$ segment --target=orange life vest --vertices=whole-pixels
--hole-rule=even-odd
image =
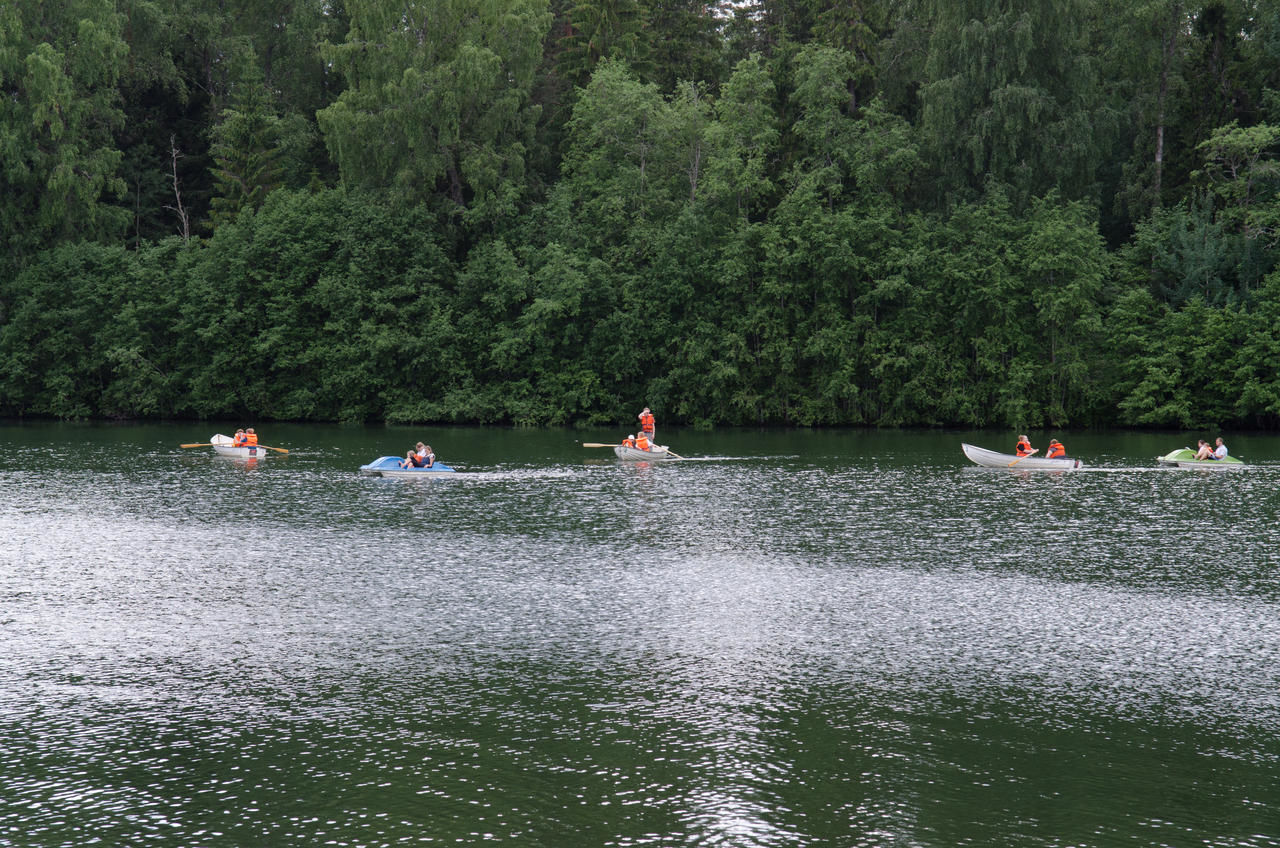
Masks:
[[[243,446],[248,444],[247,437],[243,434],[239,434],[234,437],[233,442],[233,446]]]
[[[647,451],[650,450],[650,443],[644,434],[641,434],[637,439],[635,445],[638,449]]]
[[[636,441],[628,437],[623,439],[621,443],[623,447],[636,447]]]
[[[655,423],[655,419],[652,413],[643,413],[639,416],[642,429],[648,433],[652,433],[654,431]]]
[[[1021,457],[1029,455],[1032,450],[1030,443],[1024,440],[1018,440],[1016,447],[1016,452],[1017,456]]]
[[[256,433],[247,433],[246,436],[246,444],[249,446],[256,446],[258,443],[258,438]]]
[[[1059,443],[1052,443],[1048,448],[1046,452],[1046,457],[1051,458],[1061,458],[1066,456],[1065,447]]]

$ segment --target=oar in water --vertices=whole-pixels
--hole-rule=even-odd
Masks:
[[[191,443],[189,444],[181,444],[180,448],[189,448],[205,446],[219,446],[212,443]],[[256,446],[286,454],[290,452],[286,449],[263,445],[258,445]],[[248,445],[227,445],[225,446],[242,447],[251,447]]]
[[[1026,458],[1038,452],[1038,449],[1034,449],[1024,456],[1018,458],[1008,464],[1009,468],[1014,465]]]
[[[686,458],[672,451],[668,448],[666,452],[668,455],[673,457],[679,460],[685,460]]]

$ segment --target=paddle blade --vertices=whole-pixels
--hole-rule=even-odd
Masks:
[[[619,446],[615,444],[597,443],[582,443],[582,446],[586,448],[616,447]]]
[[[286,449],[263,445],[258,446],[271,450],[279,452],[284,454],[288,454],[290,452]]]
[[[212,446],[212,443],[193,443],[191,444],[181,444],[179,448],[189,448],[205,446]]]
[[[1013,466],[1024,459],[1037,453],[1039,449],[1034,449],[1024,456],[1018,458],[1008,464],[1009,467]]]

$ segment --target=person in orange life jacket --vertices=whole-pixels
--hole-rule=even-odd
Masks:
[[[636,447],[636,439],[634,435],[629,435],[623,439],[620,445],[624,447],[629,447],[633,448]]]
[[[247,428],[245,432],[246,440],[246,445],[252,447],[258,445],[258,438],[253,428]]]
[[[247,446],[248,442],[244,429],[237,429],[237,430],[233,438],[233,446],[240,447]]]
[[[647,406],[637,416],[640,421],[643,434],[651,441],[655,438],[655,419]]]
[[[1056,439],[1051,439],[1045,454],[1046,458],[1066,458],[1065,446]]]
[[[644,451],[649,451],[651,448],[650,442],[645,433],[642,431],[636,436],[635,447]]]
[[[1029,456],[1037,451],[1031,447],[1028,436],[1024,435],[1019,435],[1015,450],[1017,457]]]

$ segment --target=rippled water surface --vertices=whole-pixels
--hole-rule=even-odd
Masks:
[[[624,464],[580,441],[614,441],[614,431],[416,430],[270,426],[263,441],[291,450],[248,465],[177,445],[208,440],[209,425],[99,426],[32,424],[0,426],[0,846],[133,845],[248,846],[505,844],[539,846],[1280,846],[1280,531],[1277,527],[1280,436],[1235,437],[1228,444],[1250,467],[1235,474],[1160,470],[1153,459],[1197,435],[1087,434],[1065,440],[1090,467],[1071,474],[977,469],[959,453],[962,440],[1006,450],[1011,433],[658,433],[689,461],[663,465]],[[359,477],[357,467],[423,437],[460,473],[445,479],[402,481]]]

